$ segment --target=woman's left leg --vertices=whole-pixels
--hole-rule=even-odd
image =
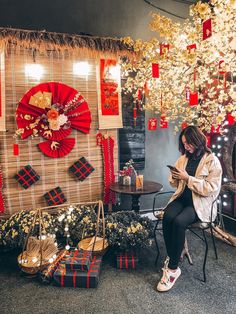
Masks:
[[[198,220],[198,217],[195,210],[192,206],[187,206],[183,208],[183,209],[175,218],[172,224],[172,247],[170,259],[168,267],[173,270],[177,269],[180,259],[181,254],[184,246],[185,238],[185,232],[188,226]]]

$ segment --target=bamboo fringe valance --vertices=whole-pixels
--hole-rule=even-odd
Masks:
[[[50,50],[64,55],[69,54],[84,56],[91,58],[104,57],[117,57],[125,55],[131,56],[132,52],[122,40],[117,38],[101,37],[94,37],[94,36],[70,34],[62,33],[48,32],[44,30],[40,31],[5,28],[0,28],[0,47],[6,48],[6,52],[9,47],[15,46],[17,48],[23,48],[28,49],[31,51],[38,52],[42,54],[47,54]]]

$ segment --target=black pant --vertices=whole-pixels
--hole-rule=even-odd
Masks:
[[[180,198],[168,204],[165,210],[163,220],[163,232],[167,253],[170,259],[168,268],[173,269],[177,268],[184,245],[185,237],[185,231],[189,225],[197,221],[198,217],[196,213],[192,204],[189,204],[184,200]]]

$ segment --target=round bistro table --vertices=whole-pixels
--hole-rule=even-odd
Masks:
[[[122,185],[118,183],[114,183],[110,185],[110,190],[119,194],[123,194],[130,195],[132,198],[132,208],[135,212],[139,213],[140,209],[140,204],[139,200],[142,195],[144,195],[156,193],[162,190],[163,186],[163,185],[157,182],[150,181],[146,181],[144,180],[142,189],[136,189],[136,187],[132,185]]]

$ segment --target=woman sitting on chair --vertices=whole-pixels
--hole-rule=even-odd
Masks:
[[[185,239],[185,231],[189,225],[197,221],[209,222],[211,218],[211,205],[218,195],[221,187],[222,170],[221,165],[218,159],[207,146],[206,138],[199,128],[193,126],[189,126],[181,132],[179,139],[179,149],[182,155],[177,161],[174,168],[171,169],[171,174],[169,178],[170,185],[177,188],[164,211],[163,224],[163,233],[168,256],[164,264],[163,275],[157,286],[157,291],[167,291],[171,289],[182,272],[178,266]],[[216,217],[216,203],[213,212],[213,219]]]

